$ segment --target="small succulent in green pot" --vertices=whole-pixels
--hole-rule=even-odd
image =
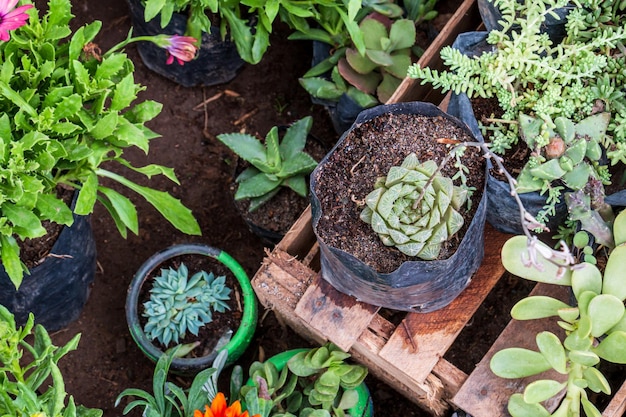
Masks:
[[[366,206],[361,213],[361,219],[369,224],[385,245],[392,246],[409,256],[416,256],[425,260],[436,259],[440,252],[441,244],[451,238],[462,226],[464,222],[463,217],[458,211],[467,199],[468,191],[458,186],[453,185],[453,181],[440,173],[437,164],[433,161],[420,162],[415,153],[410,153],[400,166],[391,167],[386,177],[381,178],[374,184],[374,189],[365,199]]]
[[[512,308],[511,315],[518,320],[530,320],[554,317],[563,331],[563,335],[545,331],[539,332],[536,337],[537,350],[521,348],[510,348],[499,351],[492,358],[490,364],[492,371],[500,377],[513,379],[536,375],[552,369],[565,377],[561,380],[540,378],[526,386],[523,393],[512,394],[507,408],[513,417],[528,416],[581,416],[581,408],[587,416],[602,416],[586,392],[610,394],[611,388],[599,365],[602,360],[618,364],[626,364],[626,311],[624,304],[626,297],[626,274],[622,271],[626,261],[626,210],[616,216],[612,225],[612,245],[598,254],[604,256],[608,252],[604,269],[588,262],[573,264],[574,260],[567,251],[556,251],[535,239],[529,243],[527,236],[516,236],[508,240],[502,249],[502,261],[507,271],[523,278],[539,282],[570,286],[576,301],[570,304],[548,296],[538,295],[525,297]],[[551,414],[541,403],[565,391],[565,395],[557,410]]]
[[[148,320],[144,327],[144,331],[148,337],[166,346],[172,342],[177,344],[188,332],[198,336],[199,328],[213,320],[213,312],[224,312],[230,308],[226,302],[230,299],[231,289],[225,285],[225,275],[215,276],[213,272],[199,271],[189,277],[189,271],[185,263],[176,268],[161,269],[161,274],[154,278],[150,291],[150,299],[144,303],[144,311],[143,316]]]
[[[79,190],[73,213],[80,215],[92,214],[96,202],[100,202],[110,213],[120,233],[126,238],[128,230],[138,234],[138,218],[135,206],[130,199],[112,188],[103,184],[102,180],[112,181],[142,196],[179,230],[189,234],[200,234],[200,228],[190,211],[179,200],[168,194],[131,181],[117,170],[131,170],[148,178],[161,174],[177,184],[178,180],[171,168],[153,164],[136,168],[124,156],[125,149],[136,147],[148,154],[150,141],[159,135],[144,125],[159,114],[162,105],[149,100],[133,105],[139,92],[146,88],[134,82],[132,61],[119,49],[133,41],[152,41],[176,55],[179,41],[167,36],[134,38],[130,36],[107,52],[101,53],[93,42],[103,25],[98,20],[73,31],[69,24],[72,17],[70,0],[49,0],[47,13],[41,18],[30,0],[20,0],[18,8],[11,11],[10,1],[0,2],[19,24],[0,27],[0,119],[0,244],[2,265],[16,288],[20,287],[26,268],[20,257],[19,240],[41,237],[47,233],[41,222],[47,221],[70,226],[73,221],[72,209],[58,197],[59,188]]]
[[[268,201],[283,187],[288,187],[302,197],[308,196],[307,177],[317,165],[317,161],[304,150],[309,132],[313,122],[312,117],[308,116],[290,125],[280,141],[278,127],[273,127],[267,134],[264,142],[249,134],[239,133],[219,134],[217,138],[242,159],[251,164],[237,176],[236,181],[238,183],[235,195],[235,200],[250,199],[249,211],[253,211]]]

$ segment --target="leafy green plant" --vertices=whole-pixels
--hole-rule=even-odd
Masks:
[[[46,234],[42,220],[70,226],[73,221],[72,209],[56,195],[60,188],[80,190],[73,212],[80,215],[90,215],[97,200],[108,210],[122,236],[126,237],[128,230],[138,234],[137,210],[130,199],[101,183],[102,179],[111,180],[141,195],[178,229],[188,234],[200,234],[200,228],[189,210],[178,200],[166,193],[138,184],[111,170],[117,166],[124,170],[132,170],[147,177],[163,175],[174,182],[178,181],[172,169],[158,165],[135,167],[124,157],[124,149],[136,147],[147,153],[150,140],[159,136],[144,125],[159,114],[162,106],[152,100],[133,105],[138,93],[145,88],[134,82],[132,61],[123,53],[117,51],[120,47],[138,39],[129,37],[119,45],[101,55],[93,41],[102,26],[98,20],[73,32],[68,24],[72,18],[70,0],[50,0],[47,13],[41,19],[29,0],[22,0],[20,4],[28,8],[24,24],[11,32],[9,40],[0,44],[0,179],[0,249],[2,264],[16,288],[20,286],[26,268],[20,259],[18,239],[37,238]],[[141,38],[153,41],[168,49],[174,44],[171,37]]]
[[[172,268],[162,269],[160,275],[154,278],[150,291],[150,299],[144,303],[144,311],[143,316],[149,318],[143,330],[150,339],[155,339],[166,346],[171,342],[178,343],[179,338],[183,339],[188,332],[197,336],[199,328],[213,320],[212,311],[224,313],[229,307],[225,301],[229,300],[231,289],[226,286],[225,276],[215,276],[212,272],[200,271],[188,278],[188,268],[183,263],[176,269]]]
[[[14,316],[4,306],[0,305],[0,376],[0,414],[4,416],[27,417],[35,416],[92,417],[102,416],[102,410],[87,408],[81,405],[76,405],[72,396],[66,401],[67,396],[62,374],[58,366],[58,360],[77,347],[81,335],[76,335],[63,347],[54,346],[46,329],[40,325],[34,325],[34,317],[31,313],[24,327],[17,328]],[[29,354],[31,358],[29,363],[24,363]]]
[[[355,388],[363,382],[367,374],[367,368],[361,365],[350,364],[345,361],[351,356],[330,342],[321,347],[302,351],[295,354],[280,372],[272,362],[254,362],[250,367],[250,383],[239,388],[240,397],[250,414],[257,414],[263,417],[328,417],[333,416],[342,417],[346,415],[346,410],[354,406],[359,398]],[[237,393],[237,383],[234,383],[235,391]]]
[[[437,164],[433,161],[420,162],[416,155],[413,153],[408,155],[400,166],[391,167],[386,176],[379,179],[374,186],[374,190],[365,198],[366,207],[362,211],[360,218],[371,226],[385,245],[395,247],[409,256],[416,256],[426,260],[436,259],[439,254],[442,243],[450,239],[463,225],[463,217],[458,211],[467,199],[468,191],[461,187],[453,185],[453,181],[440,173]]]
[[[549,166],[535,168],[546,161],[554,132],[570,135],[572,127],[597,114],[610,113],[605,131],[598,129],[590,150],[597,156],[597,142],[605,149],[611,164],[626,163],[626,97],[620,88],[626,80],[624,73],[626,62],[621,51],[626,40],[623,10],[626,5],[602,0],[579,0],[567,16],[566,37],[555,45],[542,30],[543,21],[555,10],[568,4],[568,0],[520,2],[513,0],[493,0],[502,13],[502,30],[491,30],[486,38],[488,49],[478,56],[468,56],[450,47],[444,47],[441,52],[442,61],[450,70],[442,71],[412,65],[407,75],[447,92],[466,93],[469,97],[496,98],[503,113],[498,117],[486,117],[479,121],[493,151],[503,156],[517,144],[524,129],[531,127],[535,130],[529,151],[534,154],[523,171],[522,185],[532,183],[533,187],[517,189],[521,192],[540,189],[541,193],[548,193],[550,199],[543,216],[550,214],[564,192],[563,181],[575,176],[580,177],[570,185],[578,188],[586,182],[583,178],[585,172],[607,184],[609,180],[608,167],[596,165],[589,171],[589,158],[579,167],[566,170],[575,172],[565,175],[544,175],[548,167],[565,169],[572,164],[560,159],[547,161]]]
[[[281,186],[288,187],[301,196],[306,197],[308,193],[306,176],[317,166],[317,162],[308,154],[304,150],[308,134],[312,126],[312,118],[308,116],[290,125],[280,142],[279,138],[278,127],[273,127],[266,136],[264,143],[251,135],[242,133],[219,134],[217,138],[241,158],[251,164],[236,179],[238,186],[235,195],[235,200],[250,199],[249,211],[253,211],[271,199],[279,191]]]
[[[563,252],[557,253],[536,239],[529,242],[526,236],[516,236],[508,240],[502,249],[502,260],[507,271],[526,279],[558,285],[570,286],[577,301],[572,305],[547,296],[530,296],[517,303],[510,312],[514,319],[527,320],[555,317],[566,335],[563,341],[556,334],[546,331],[540,332],[536,337],[538,351],[519,348],[510,348],[497,352],[492,359],[490,365],[493,372],[502,378],[521,378],[542,373],[553,368],[568,379],[564,382],[547,379],[540,379],[529,384],[522,393],[514,394],[510,399],[508,409],[513,417],[531,416],[581,416],[581,407],[587,417],[602,415],[590,401],[586,390],[610,394],[610,387],[606,378],[597,367],[601,360],[622,364],[626,364],[626,317],[624,303],[626,296],[626,276],[623,272],[623,267],[626,263],[626,211],[622,211],[614,219],[611,239],[613,243],[603,272],[594,264],[586,262],[572,266],[572,258]],[[565,396],[558,409],[552,415],[540,403],[559,394],[564,389]]]
[[[218,394],[217,386],[219,375],[226,362],[228,351],[223,349],[215,359],[211,367],[200,371],[194,378],[189,388],[185,390],[174,383],[168,380],[169,369],[173,359],[182,351],[183,347],[177,346],[165,352],[158,360],[155,367],[152,384],[152,393],[138,388],[128,388],[122,391],[116,399],[115,406],[117,407],[125,396],[135,398],[123,409],[124,416],[136,407],[143,408],[143,416],[150,417],[194,417],[194,410],[204,410],[204,406],[211,403]]]

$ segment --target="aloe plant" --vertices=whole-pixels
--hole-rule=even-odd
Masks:
[[[435,259],[439,255],[442,243],[451,238],[462,226],[464,222],[463,217],[458,211],[467,199],[468,190],[453,185],[452,179],[442,176],[435,161],[427,161],[421,164],[415,153],[410,153],[400,166],[391,167],[386,177],[380,178],[376,183],[373,190],[365,199],[366,206],[361,213],[361,219],[370,224],[385,245],[394,246],[408,256],[416,256],[425,260]]]
[[[597,393],[610,394],[611,389],[606,378],[597,367],[601,360],[626,365],[626,311],[624,305],[626,298],[626,276],[623,272],[623,267],[626,263],[626,211],[622,211],[614,220],[612,231],[615,247],[611,250],[603,272],[591,263],[584,262],[574,267],[568,267],[552,257],[553,251],[541,242],[535,241],[532,260],[536,267],[531,267],[526,236],[516,236],[508,240],[502,248],[502,260],[507,271],[526,279],[553,284],[571,286],[576,302],[573,306],[548,296],[530,296],[520,301],[512,308],[511,315],[518,320],[528,320],[555,317],[566,335],[563,341],[555,334],[545,330],[536,335],[537,350],[510,348],[499,351],[493,357],[490,364],[493,373],[504,378],[521,378],[542,373],[552,368],[568,378],[564,383],[549,379],[540,379],[529,384],[522,393],[515,394],[510,398],[508,409],[513,417],[530,416],[581,416],[581,406],[586,416],[597,417],[602,415],[588,398],[587,389]],[[564,389],[565,397],[556,411],[551,414],[540,403],[559,394]]]
[[[317,165],[317,161],[304,151],[308,134],[312,126],[312,117],[308,116],[290,125],[281,141],[279,141],[278,127],[273,127],[266,136],[264,143],[251,135],[242,133],[219,134],[217,138],[240,157],[251,164],[236,179],[238,186],[235,195],[235,200],[250,199],[249,211],[252,212],[276,195],[282,186],[288,187],[304,198],[308,195],[308,190],[306,176],[311,173]]]

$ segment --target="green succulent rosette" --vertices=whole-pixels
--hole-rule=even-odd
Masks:
[[[377,233],[383,243],[388,246],[394,246],[406,255],[432,261],[438,257],[443,243],[459,231],[465,221],[458,211],[467,199],[467,191],[453,184],[452,180],[441,174],[436,163],[430,160],[421,164],[415,153],[410,153],[401,165],[391,167],[386,177],[381,178],[374,184],[374,189],[365,199],[366,206],[359,217],[371,225],[373,231]]]

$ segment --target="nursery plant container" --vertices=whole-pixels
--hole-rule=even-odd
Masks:
[[[234,79],[244,64],[238,53],[234,43],[227,40],[222,40],[219,29],[212,25],[210,33],[203,32],[201,43],[196,58],[182,65],[176,63],[166,64],[167,54],[164,49],[151,42],[141,42],[137,44],[137,48],[144,65],[154,72],[175,82],[185,87],[204,86],[210,86],[226,83]],[[159,14],[147,23],[144,18],[144,7],[141,0],[127,0],[130,8],[134,36],[149,36],[163,34],[184,36],[187,23],[187,15],[180,13],[174,13],[168,25],[161,29]]]
[[[495,228],[504,233],[523,234],[519,208],[515,200],[510,193],[510,188],[507,182],[497,179],[491,172],[494,164],[488,160],[489,172],[487,183],[487,221]],[[463,93],[459,94],[451,93],[447,111],[451,115],[457,117],[465,123],[479,140],[484,141],[469,97]],[[486,41],[488,32],[480,31],[460,34],[452,46],[467,55],[472,56],[478,55],[492,47]],[[535,216],[542,210],[547,200],[546,196],[536,192],[518,194],[526,211]],[[562,224],[567,216],[567,207],[563,198],[556,206],[556,214],[550,217],[546,225],[551,231],[556,231],[558,226]]]
[[[239,287],[243,308],[239,327],[235,329],[220,330],[220,334],[215,336],[219,339],[209,352],[203,351],[193,357],[174,358],[170,367],[174,372],[182,374],[194,374],[211,366],[218,352],[223,349],[228,350],[228,364],[233,364],[242,355],[249,345],[256,329],[258,314],[256,298],[247,275],[239,263],[224,251],[204,244],[187,243],[174,245],[153,255],[141,265],[130,283],[125,306],[128,325],[132,338],[147,357],[156,362],[163,353],[163,347],[150,339],[145,333],[140,319],[141,313],[140,297],[143,288],[145,291],[155,270],[177,257],[190,256],[197,256],[209,258],[215,265],[214,270],[221,266],[234,275],[236,282]],[[228,314],[233,310],[227,310],[223,313],[213,314]],[[209,268],[204,269],[209,272]]]
[[[30,268],[17,291],[0,263],[0,303],[12,312],[18,325],[25,325],[30,312],[34,314],[35,322],[42,325],[50,332],[60,330],[78,318],[89,296],[96,269],[96,246],[89,217],[74,214],[73,225],[64,227],[50,251],[37,266]],[[71,208],[75,205],[77,193],[75,193]]]
[[[369,191],[359,196],[360,190],[352,192],[359,184],[371,180],[371,189],[377,176],[385,175],[391,164],[380,156],[391,149],[397,166],[410,152],[415,152],[420,160],[434,159],[437,163],[442,162],[428,153],[437,153],[441,159],[447,152],[445,145],[431,145],[435,138],[453,137],[461,141],[475,142],[474,136],[462,122],[429,103],[411,102],[383,105],[363,111],[349,130],[342,135],[337,144],[321,162],[311,175],[312,225],[320,247],[322,277],[338,290],[369,304],[404,311],[429,312],[446,306],[464,290],[483,259],[483,233],[486,211],[485,184],[484,179],[486,167],[478,149],[472,149],[474,160],[480,168],[480,179],[474,179],[471,186],[476,186],[476,195],[472,197],[473,217],[465,222],[467,229],[459,233],[460,243],[456,249],[437,259],[425,261],[404,255],[396,249],[385,246],[367,224],[360,220],[355,201],[363,200]],[[373,266],[372,259],[395,259],[398,266],[391,270],[383,270]],[[372,246],[370,260],[364,260],[364,253],[356,255],[354,243],[358,240]],[[432,127],[432,130],[405,132],[403,125],[418,117],[416,124]],[[330,244],[327,239],[334,234],[341,235],[337,245]],[[342,206],[341,213],[331,214],[329,208]],[[339,182],[345,183],[348,191],[336,190]],[[319,184],[324,177],[333,178],[332,183]],[[348,235],[343,235],[345,230],[355,225],[356,229]],[[345,225],[338,226],[339,217],[348,219]],[[342,171],[351,172],[340,180]],[[432,146],[427,152],[422,153],[428,146]],[[334,163],[341,158],[346,162]],[[470,156],[463,163],[473,160]]]

